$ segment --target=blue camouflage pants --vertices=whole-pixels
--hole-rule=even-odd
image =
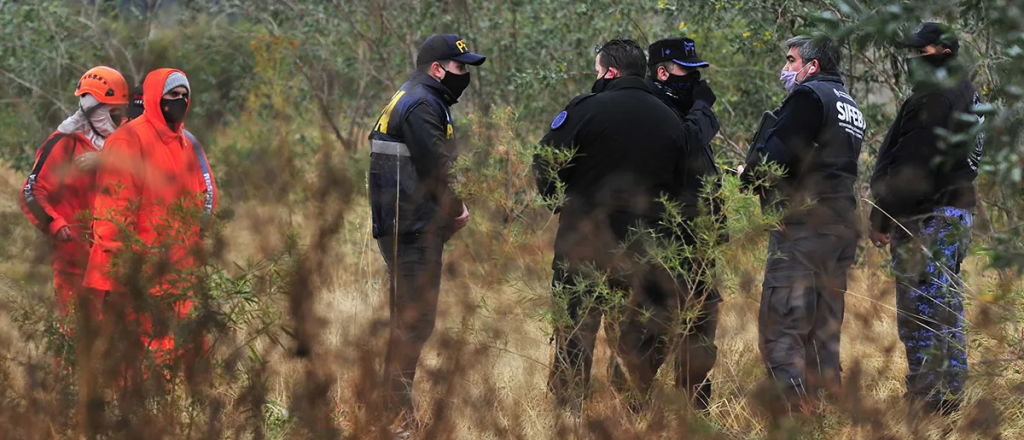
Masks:
[[[905,346],[909,372],[906,377],[907,396],[923,402],[935,411],[951,412],[959,409],[968,369],[966,355],[966,341],[964,327],[964,291],[960,276],[961,264],[969,251],[973,219],[970,210],[942,206],[928,216],[901,222],[907,230],[897,226],[893,234],[891,247],[893,271],[897,282],[897,324],[899,337]]]

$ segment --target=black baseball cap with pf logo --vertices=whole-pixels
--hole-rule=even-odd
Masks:
[[[482,65],[485,61],[487,57],[471,52],[462,38],[453,34],[435,34],[428,38],[421,47],[417,55],[416,62],[417,66],[423,66],[438,61],[453,60],[470,65],[477,66]]]
[[[921,48],[932,45],[938,45],[949,50],[954,54],[958,53],[960,45],[957,37],[949,26],[939,23],[931,22],[927,22],[920,25],[909,35],[901,42],[902,46],[910,48]]]
[[[680,38],[670,38],[659,40],[650,45],[648,51],[648,64],[653,65],[668,61],[672,61],[682,66],[694,68],[701,68],[708,67],[709,63],[701,59],[697,54],[695,43],[692,39],[678,37]]]

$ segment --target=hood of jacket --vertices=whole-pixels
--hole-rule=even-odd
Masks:
[[[143,87],[143,101],[144,109],[142,118],[151,123],[163,142],[171,142],[174,138],[182,136],[182,131],[184,127],[184,121],[173,128],[169,127],[162,113],[160,104],[163,94],[164,85],[171,74],[177,72],[183,74],[180,70],[168,68],[161,68],[153,71],[147,75]],[[186,118],[191,104],[192,93],[189,89],[188,101],[186,107]]]

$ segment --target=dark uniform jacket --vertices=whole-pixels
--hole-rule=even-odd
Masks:
[[[937,130],[947,130],[955,135],[968,132],[977,118],[969,115],[970,120],[961,120],[959,114],[970,114],[972,106],[981,101],[969,79],[963,78],[955,87],[944,89],[917,90],[902,106],[881,147],[872,178],[871,189],[877,206],[871,213],[872,228],[880,232],[889,233],[892,222],[890,218],[902,219],[932,212],[937,207],[973,208],[976,204],[974,182],[982,155],[984,139],[983,134],[950,143],[940,139]]]
[[[721,186],[720,171],[710,144],[720,128],[718,118],[709,104],[702,101],[679,99],[674,92],[648,76],[645,81],[655,96],[676,113],[683,123],[685,135],[683,149],[685,155],[684,174],[681,181],[682,185],[676,190],[682,204],[686,218],[694,218],[698,216],[698,204],[701,200],[705,179],[711,176],[714,183],[712,190],[717,191]],[[715,215],[722,215],[722,201],[716,198],[710,208]]]
[[[368,183],[373,223],[372,233],[375,238],[391,235],[415,234],[427,231],[444,235],[451,232],[454,219],[462,213],[462,202],[452,189],[453,178],[452,167],[457,155],[449,107],[456,102],[445,86],[427,74],[417,72],[412,74],[384,109],[369,137],[371,144],[371,157]]]
[[[615,249],[630,236],[632,226],[653,227],[659,222],[665,207],[656,201],[661,194],[672,196],[681,183],[681,164],[688,134],[679,118],[653,95],[641,77],[624,77],[611,81],[602,93],[584,95],[574,98],[551,125],[551,130],[541,141],[542,145],[559,149],[576,149],[572,160],[557,171],[557,180],[565,185],[565,203],[560,208],[560,222],[555,247],[556,263],[563,258],[573,261],[599,261]],[[551,165],[537,156],[534,164],[539,190],[545,196],[550,197],[556,194],[556,180],[547,171]]]
[[[764,143],[755,145],[758,153],[751,156],[756,163],[749,164],[742,177],[747,184],[755,181],[752,174],[759,162],[773,162],[783,166],[786,171],[785,177],[763,189],[761,205],[786,208],[787,212],[784,222],[793,224],[804,223],[856,225],[858,205],[855,188],[858,171],[858,161],[862,145],[866,122],[856,103],[848,93],[839,74],[832,72],[823,72],[812,76],[799,85],[784,101],[777,114],[778,120],[774,127],[767,132]]]

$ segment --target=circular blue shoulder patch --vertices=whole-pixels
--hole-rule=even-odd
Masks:
[[[563,124],[567,117],[567,111],[563,111],[558,114],[552,122],[550,126],[552,130],[559,128]]]

